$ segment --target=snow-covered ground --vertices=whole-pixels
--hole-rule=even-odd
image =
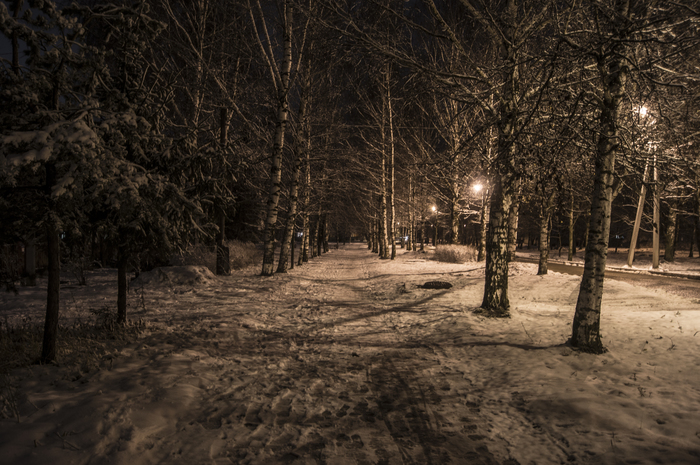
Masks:
[[[135,342],[109,349],[96,366],[37,366],[13,371],[4,381],[3,401],[15,403],[19,417],[0,420],[0,463],[7,464],[400,464],[520,464],[581,463],[604,464],[700,464],[700,295],[689,297],[612,280],[606,281],[601,333],[610,352],[599,356],[581,354],[566,346],[580,278],[556,273],[536,277],[536,264],[513,263],[510,281],[511,319],[494,321],[475,314],[483,293],[483,264],[444,264],[425,259],[430,255],[400,251],[396,261],[380,261],[361,244],[349,244],[282,275],[260,278],[257,267],[223,278],[192,268],[168,275],[156,272],[132,283],[130,317],[144,319],[146,328]],[[91,309],[116,305],[116,275],[112,269],[93,272],[86,287],[64,286],[63,299],[66,319],[89,318]],[[45,286],[0,296],[0,316],[22,313],[41,318]],[[452,289],[430,290],[418,286],[436,280],[451,282]]]
[[[635,258],[631,267],[627,265],[628,255],[628,248],[611,249],[608,253],[607,262],[607,268],[619,271],[627,271],[639,273],[663,273],[669,275],[680,275],[700,277],[700,258],[688,258],[688,250],[677,251],[673,263],[663,259],[663,250],[661,251],[659,268],[654,269],[652,265],[652,249],[648,248],[636,249]],[[572,261],[568,261],[567,250],[565,247],[559,255],[558,249],[550,250],[549,262],[561,263],[578,266],[584,266],[584,250],[578,250]],[[516,256],[539,260],[539,251],[534,247],[529,249],[518,249]],[[698,257],[697,250],[693,256]]]

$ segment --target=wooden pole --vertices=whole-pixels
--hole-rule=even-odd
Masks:
[[[646,161],[644,170],[642,186],[640,192],[640,197],[638,203],[636,216],[631,240],[628,255],[627,265],[631,267],[634,260],[634,255],[637,242],[645,198],[646,192],[646,186],[648,171],[648,160]]]

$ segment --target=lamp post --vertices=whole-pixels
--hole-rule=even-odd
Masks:
[[[434,242],[434,247],[437,247],[438,235],[438,217],[439,213],[436,206],[432,206],[432,210],[435,215],[435,226],[434,237],[433,244]]]

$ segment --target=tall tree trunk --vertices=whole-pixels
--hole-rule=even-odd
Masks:
[[[230,267],[230,252],[226,244],[225,225],[226,227],[226,212],[222,205],[219,211],[219,230],[217,234],[216,273],[218,275],[229,275],[231,270]],[[220,150],[225,154],[227,139],[228,117],[226,108],[220,108]]]
[[[28,286],[36,286],[36,246],[34,238],[25,241],[24,260],[24,268],[23,272],[25,281],[24,281],[23,285]]]
[[[520,202],[518,198],[520,196],[514,196],[516,197],[513,201],[509,214],[508,227],[508,254],[507,258],[509,262],[513,261],[515,258],[517,243],[517,239],[519,215],[519,210]]]
[[[481,307],[489,317],[509,317],[508,282],[508,216],[512,201],[512,194],[509,190],[508,179],[502,179],[503,175],[499,173],[494,175],[490,207],[490,219],[486,237],[486,249],[485,284],[484,295]]]
[[[302,216],[302,235],[299,254],[297,265],[300,266],[305,262],[308,262],[309,256],[308,257],[309,243],[309,220],[308,213],[304,212]]]
[[[56,351],[60,301],[60,247],[59,232],[54,215],[55,207],[54,203],[51,199],[51,191],[56,182],[56,169],[52,163],[46,163],[46,193],[51,213],[45,225],[47,244],[48,268],[48,276],[47,299],[45,322],[40,363],[48,363],[54,361],[56,357]]]
[[[480,214],[480,218],[477,241],[477,261],[480,262],[485,260],[486,254],[486,237],[488,225],[490,218],[489,212],[490,200],[490,188],[486,187],[483,189],[482,200],[482,208]]]
[[[292,250],[294,245],[294,232],[297,214],[299,182],[302,168],[302,160],[308,158],[311,146],[309,111],[309,98],[310,84],[307,76],[303,83],[300,98],[299,117],[301,128],[301,133],[298,147],[302,153],[295,153],[291,187],[290,190],[290,201],[289,208],[286,219],[277,271],[279,273],[286,273],[290,262],[290,250]],[[291,261],[293,268],[293,257]]]
[[[620,143],[618,130],[620,105],[624,97],[629,71],[627,63],[620,57],[624,55],[621,50],[617,50],[607,62],[599,64],[604,93],[600,102],[600,134],[598,140],[595,159],[595,174],[585,257],[585,265],[572,326],[571,345],[585,352],[600,354],[606,351],[602,343],[600,333],[600,321],[603,287],[609,240],[613,189],[615,157]],[[627,17],[627,12],[622,5],[621,17]]]
[[[658,174],[656,162],[656,154],[654,154],[653,165],[653,226],[652,231],[653,235],[652,256],[652,269],[658,269],[660,261],[659,258],[660,240],[660,195],[661,187],[658,181]]]
[[[574,204],[574,196],[572,190],[570,197],[570,208],[568,214],[568,253],[568,261],[572,261],[574,257],[576,252],[575,237],[575,227]]]
[[[293,225],[292,233],[292,237],[290,253],[290,269],[294,269],[295,265],[295,249],[296,241],[295,237],[296,231],[296,224]]]
[[[539,258],[537,275],[546,275],[548,272],[548,260],[550,248],[549,243],[549,237],[551,225],[551,213],[548,211],[543,211],[540,216],[539,233]]]
[[[674,198],[669,201],[669,211],[667,220],[667,224],[665,232],[665,243],[664,260],[668,262],[674,262],[675,258],[675,254],[677,230],[677,226],[678,200]]]
[[[309,257],[313,258],[317,256],[316,251],[316,247],[318,235],[318,227],[319,223],[318,219],[315,215],[310,218],[311,224],[310,223],[309,240]]]
[[[384,149],[382,155],[381,169],[382,173],[381,180],[380,220],[379,230],[380,234],[379,240],[380,242],[380,259],[389,259],[389,253],[388,232],[387,217],[387,166],[386,153]],[[384,132],[382,128],[382,133]]]
[[[696,246],[700,253],[700,189],[696,189],[693,196],[694,220],[694,238]],[[696,186],[700,186],[700,178],[696,180]]]
[[[325,218],[324,220],[325,214],[319,213],[318,217],[317,230],[317,239],[316,237],[317,252],[316,256],[321,256],[324,250],[325,222]]]
[[[118,279],[117,300],[117,323],[122,325],[126,323],[127,319],[127,272],[128,256],[124,248],[120,245],[118,252],[118,260],[117,275]]]
[[[295,223],[297,214],[298,188],[299,180],[301,169],[301,157],[295,155],[291,189],[290,190],[290,202],[285,223],[277,271],[279,273],[286,273],[289,267],[291,250],[293,247]],[[293,266],[293,258],[292,263]]]
[[[459,198],[456,196],[450,200],[449,224],[448,237],[446,241],[447,244],[454,244],[458,243],[459,231]]]
[[[379,254],[380,250],[379,251],[380,246],[379,235],[379,218],[372,218],[371,224],[372,236],[372,253],[376,253]]]
[[[284,47],[284,54],[280,74],[280,86],[278,90],[278,106],[275,139],[271,161],[270,186],[267,203],[267,211],[264,235],[262,276],[271,276],[274,271],[275,234],[281,185],[281,168],[286,127],[288,119],[289,107],[289,101],[288,97],[292,62],[292,9],[285,0],[284,7],[285,11],[283,39]]]
[[[300,265],[305,262],[309,262],[309,249],[310,245],[309,241],[310,233],[310,220],[309,216],[310,202],[311,178],[310,161],[310,151],[306,151],[305,158],[305,186],[303,198],[303,212],[302,239],[300,255],[298,264]]]
[[[556,191],[552,191],[549,195],[542,199],[542,203],[540,206],[539,239],[538,243],[539,251],[538,275],[544,275],[548,273],[548,262],[550,246],[551,221],[554,209],[554,201],[556,197]]]
[[[330,249],[329,244],[330,230],[328,220],[328,216],[325,212],[322,216],[322,237],[323,253],[328,253]]]
[[[407,251],[416,251],[415,236],[415,222],[414,199],[415,201],[413,182],[412,173],[412,169],[409,173],[409,184],[408,193],[409,197],[408,208],[409,219],[408,232],[408,238]]]
[[[437,248],[439,237],[438,238],[439,223],[439,210],[436,210],[435,213],[434,235],[433,240],[433,246]]]
[[[385,169],[385,161],[383,158],[382,163],[382,192],[379,204],[378,232],[379,234],[378,238],[379,244],[379,259],[385,259],[389,258],[388,245],[387,220],[386,216],[387,214],[386,189],[385,182],[386,182]]]
[[[383,159],[387,160],[388,194],[384,184],[384,174],[383,177],[383,194],[385,198],[388,196],[389,203],[387,213],[390,217],[388,226],[386,230],[391,249],[386,248],[386,255],[381,258],[395,259],[396,255],[395,230],[396,226],[395,207],[395,168],[394,163],[395,157],[394,142],[393,119],[393,114],[391,90],[391,67],[388,61],[384,72],[386,91],[382,117],[383,117],[381,133],[382,141]],[[385,121],[388,126],[388,138],[385,132],[384,127]]]
[[[56,350],[59,314],[60,290],[60,247],[59,232],[53,220],[49,219],[46,224],[47,249],[48,261],[48,278],[47,301],[45,323],[40,363],[44,364],[54,361],[56,357]]]
[[[509,317],[508,280],[508,240],[509,216],[515,197],[516,184],[515,171],[516,141],[519,126],[518,89],[519,77],[518,50],[511,45],[505,45],[504,60],[507,67],[499,111],[497,169],[493,176],[489,227],[487,234],[484,296],[481,307],[488,316],[497,317]],[[508,1],[507,6],[509,21],[515,21],[517,10],[515,3]]]

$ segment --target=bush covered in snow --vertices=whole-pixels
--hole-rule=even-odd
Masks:
[[[473,246],[465,245],[439,245],[435,250],[434,259],[441,262],[454,263],[464,263],[477,260],[477,251]]]

